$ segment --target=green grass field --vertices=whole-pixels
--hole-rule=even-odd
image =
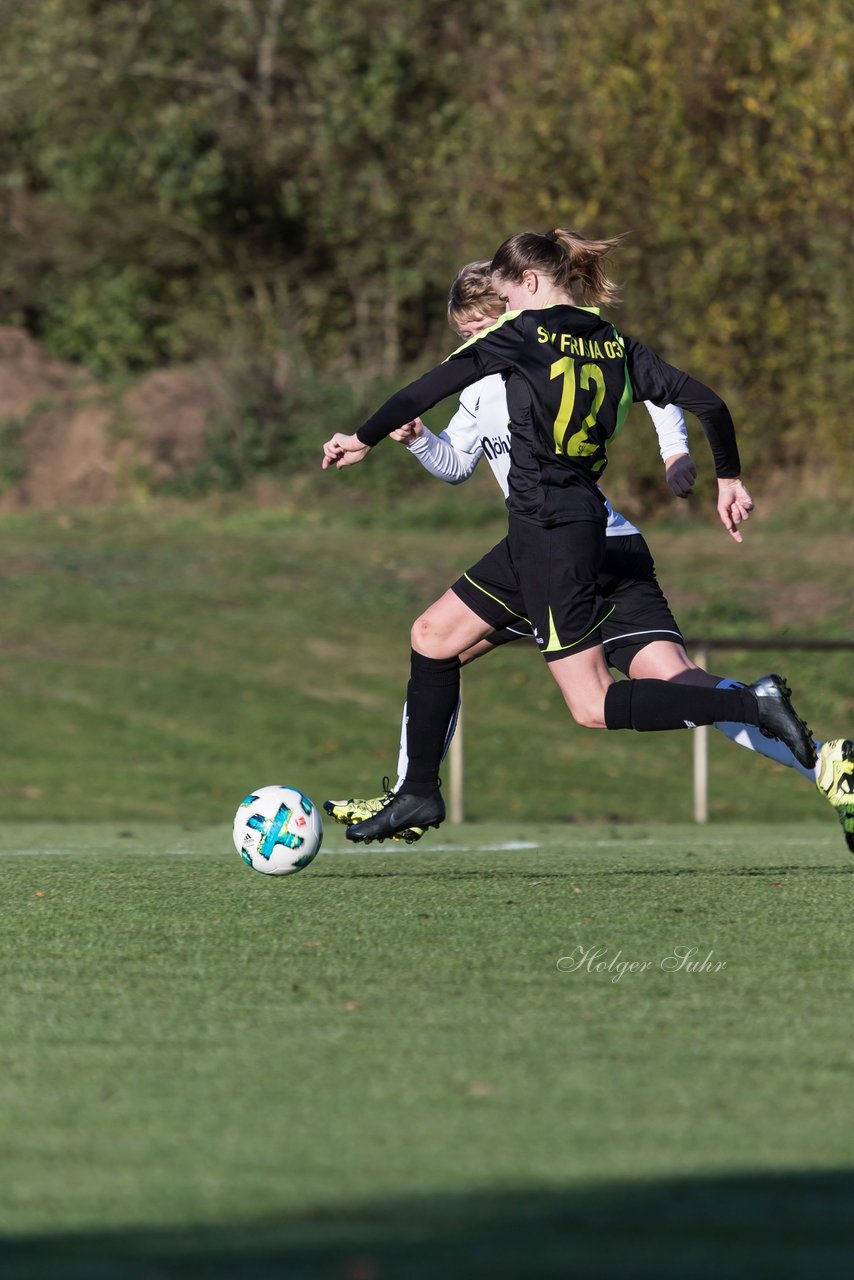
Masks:
[[[291,782],[315,797],[379,793],[382,776],[395,773],[401,708],[408,676],[409,630],[413,618],[503,532],[492,485],[483,494],[472,481],[473,496],[451,493],[411,510],[404,504],[372,524],[368,508],[310,504],[301,512],[216,505],[5,517],[0,522],[0,705],[5,751],[0,780],[0,806],[6,820],[44,818],[73,821],[172,820],[177,811],[214,823],[227,822],[247,791],[270,782]],[[538,655],[517,643],[465,671],[466,815],[474,820],[619,822],[691,820],[691,737],[685,733],[607,735],[575,727]],[[740,549],[718,527],[661,525],[647,529],[667,594],[687,635],[798,636],[851,639],[848,579],[838,571],[854,552],[854,531],[840,521],[829,532],[757,521]],[[802,779],[711,734],[711,815],[718,821],[832,821],[821,799]],[[711,653],[713,670],[747,680],[775,668],[788,676],[804,713],[821,737],[848,736],[854,719],[849,654],[786,653],[771,648],[767,653]]]
[[[849,1030],[852,863],[833,825],[596,828],[493,824],[442,830],[412,849],[352,850],[331,823],[318,859],[300,875],[277,881],[251,872],[230,849],[228,829],[197,825],[189,814],[167,825],[6,825],[1,833],[3,997],[0,1032],[3,1195],[0,1199],[0,1267],[11,1280],[226,1277],[370,1280],[488,1277],[778,1277],[850,1274],[854,1141]]]
[[[690,735],[597,734],[573,727],[536,655],[512,645],[464,674],[467,824],[443,827],[412,849],[352,850],[334,827],[312,867],[281,882],[248,871],[229,847],[232,814],[250,788],[281,780],[315,797],[375,792],[395,764],[411,619],[502,532],[491,489],[473,485],[464,507],[450,494],[378,516],[355,498],[294,510],[255,509],[240,502],[0,518],[0,711],[4,732],[0,841],[0,1272],[11,1280],[413,1280],[584,1276],[609,1280],[844,1276],[850,1274],[852,1163],[849,926],[854,867],[831,811],[808,781],[712,736],[711,825],[692,827]],[[815,527],[757,521],[741,550],[713,527],[664,524],[646,530],[677,617],[691,635],[849,637],[851,531]],[[748,678],[776,667],[790,676],[800,706],[821,736],[849,735],[854,714],[847,656],[772,651],[712,658],[718,672]]]

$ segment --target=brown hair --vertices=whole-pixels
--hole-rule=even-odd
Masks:
[[[488,259],[470,263],[460,269],[452,284],[449,294],[447,311],[449,323],[455,328],[464,323],[478,320],[487,315],[501,316],[505,308],[493,286],[491,278],[492,266]]]
[[[585,305],[595,304],[608,305],[619,301],[620,288],[604,270],[601,260],[622,242],[622,236],[604,240],[591,240],[573,230],[558,228],[544,234],[524,232],[513,235],[501,245],[492,260],[491,270],[507,280],[518,284],[526,270],[534,270],[547,276]]]

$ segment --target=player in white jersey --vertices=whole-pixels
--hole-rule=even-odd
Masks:
[[[606,556],[601,577],[603,594],[616,607],[601,629],[608,664],[627,675],[709,685],[723,689],[737,687],[740,682],[711,675],[692,662],[684,648],[682,635],[656,580],[652,556],[639,530],[606,500]],[[432,476],[455,485],[466,481],[485,457],[504,496],[508,498],[511,436],[504,378],[495,373],[462,390],[456,414],[438,436],[417,419],[391,434],[392,438],[402,442]],[[794,769],[817,786],[838,812],[849,848],[854,852],[854,743],[842,740],[816,745],[817,761],[811,769],[800,763],[785,744],[762,733],[757,726],[719,722],[714,726],[736,743]],[[489,263],[471,263],[457,275],[447,313],[451,325],[465,340],[491,326],[504,309],[492,288]],[[669,486],[678,497],[689,497],[696,477],[682,411],[675,405],[659,406],[645,402],[655,428]],[[349,826],[373,816],[400,786],[408,769],[406,709],[404,705],[396,787],[381,796],[366,800],[326,801],[324,807],[333,818]],[[530,626],[519,619],[507,626],[496,610],[494,634],[459,656],[464,664],[511,640],[534,638]],[[478,567],[484,575],[477,581],[460,579],[454,588],[464,599],[467,593],[483,609],[484,581],[488,582],[489,556]],[[416,826],[394,837],[411,843],[424,833]],[[447,727],[446,752],[456,727],[459,703]]]

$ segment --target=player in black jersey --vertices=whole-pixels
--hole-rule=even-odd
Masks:
[[[770,675],[745,688],[723,690],[643,679],[614,683],[604,659],[599,629],[608,612],[597,582],[605,548],[603,500],[596,484],[607,463],[607,445],[620,428],[633,399],[676,404],[698,415],[712,447],[719,484],[718,511],[727,530],[740,542],[739,527],[753,506],[741,479],[732,418],[720,396],[601,319],[589,303],[613,301],[613,287],[600,263],[614,241],[591,242],[570,232],[556,231],[544,236],[525,232],[502,244],[492,262],[494,283],[510,309],[497,324],[464,344],[444,363],[389,399],[352,437],[339,433],[324,445],[323,467],[341,467],[361,461],[373,445],[441,400],[492,372],[505,376],[511,421],[511,455],[508,535],[488,556],[508,614],[528,619],[574,719],[589,727],[659,730],[723,721],[744,721],[785,742],[805,768],[814,765],[815,751],[809,730],[793,710],[784,681]],[[437,778],[445,729],[458,696],[461,653],[489,635],[492,628],[457,594],[450,591],[439,603],[442,625],[414,637],[408,693],[410,762],[404,785],[376,816],[347,830],[351,840],[381,839],[411,827],[438,825],[445,815]]]
[[[743,683],[708,674],[688,658],[677,623],[658,584],[651,552],[639,530],[607,504],[607,551],[600,582],[605,599],[616,606],[601,628],[603,645],[610,668],[635,678],[647,677],[727,688]],[[466,387],[452,420],[438,437],[425,428],[419,419],[389,436],[404,443],[431,475],[453,485],[467,480],[484,457],[506,499],[508,491],[510,437],[504,380],[497,374]],[[849,848],[854,849],[854,801],[850,789],[854,776],[854,742],[847,740],[816,742],[818,758],[813,769],[805,769],[782,742],[766,737],[754,726],[716,722],[714,727],[737,744],[797,771],[826,797],[842,823]],[[492,287],[489,262],[474,262],[459,270],[448,298],[448,322],[464,341],[495,324],[506,309]],[[509,642],[534,639],[529,624],[514,616],[506,627],[507,612],[490,590],[488,556],[450,588],[485,622],[497,628],[473,650],[458,655],[463,666]],[[693,490],[696,474],[681,411],[645,404],[654,424],[670,490],[685,499]],[[380,796],[324,801],[323,810],[336,821],[350,828],[374,816],[391,798],[386,778]],[[406,778],[408,761],[405,703],[394,792]],[[392,838],[411,844],[423,836],[423,828],[410,828]],[[456,708],[446,729],[444,755],[456,729]],[[419,618],[412,629],[417,638],[423,624]]]

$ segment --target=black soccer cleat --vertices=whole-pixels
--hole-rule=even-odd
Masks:
[[[388,776],[383,781],[383,794],[373,798],[351,798],[339,801],[327,800],[323,801],[323,810],[338,823],[349,826],[362,822],[378,813],[394,797],[394,792],[390,790]],[[392,837],[395,841],[410,844],[417,842],[424,835],[424,828],[416,827],[407,829]]]
[[[758,727],[765,736],[778,739],[788,746],[799,763],[806,768],[813,768],[817,760],[816,748],[811,731],[804,720],[798,716],[791,703],[791,694],[786,681],[776,674],[770,674],[760,678],[747,686],[757,698],[759,716]]]
[[[357,843],[364,843],[398,837],[402,834],[439,826],[445,817],[445,806],[438,787],[430,796],[420,796],[400,791],[375,815],[347,828],[346,838]]]

